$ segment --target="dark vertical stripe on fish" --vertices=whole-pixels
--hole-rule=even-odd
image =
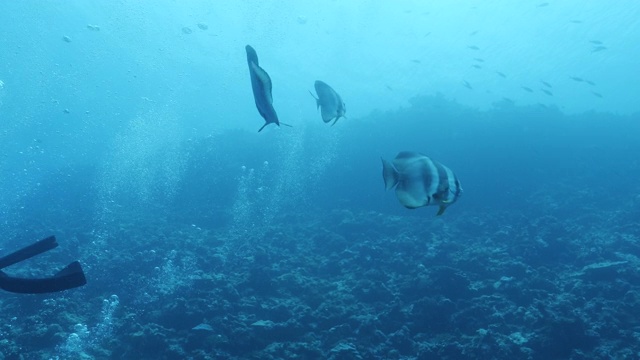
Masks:
[[[425,188],[425,191],[428,196],[428,200],[427,204],[431,204],[431,203],[440,183],[440,171],[438,168],[438,164],[430,158],[426,156],[422,158],[426,167],[424,170],[423,176]]]

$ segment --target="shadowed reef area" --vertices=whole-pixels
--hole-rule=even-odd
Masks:
[[[30,206],[16,211],[14,227],[28,227],[32,235],[55,232],[67,250],[48,256],[51,264],[70,255],[80,258],[87,270],[88,286],[56,297],[19,297],[3,293],[0,303],[0,351],[6,358],[59,359],[286,359],[573,359],[632,358],[638,354],[637,331],[640,297],[640,210],[639,117],[595,113],[566,116],[557,109],[540,106],[520,107],[505,102],[482,112],[436,97],[415,98],[409,107],[360,119],[345,119],[329,129],[305,123],[261,133],[236,131],[173,143],[170,157],[162,145],[134,159],[115,154],[95,164],[53,170],[22,202]],[[436,218],[434,208],[404,210],[391,192],[385,193],[381,175],[380,156],[391,157],[404,148],[424,152],[455,170],[466,192],[444,215]]]

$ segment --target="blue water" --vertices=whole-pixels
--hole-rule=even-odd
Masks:
[[[640,35],[640,4],[635,1],[466,1],[234,2],[164,1],[4,1],[0,12],[0,256],[54,233],[60,244],[58,249],[2,271],[21,277],[49,275],[76,258],[84,267],[88,283],[84,287],[47,295],[0,294],[0,359],[639,359],[640,247],[640,74],[638,66]],[[383,186],[381,158],[391,159],[402,150],[421,152],[454,170],[465,191],[439,218],[436,206],[408,210]],[[247,43],[254,47],[273,84],[273,104],[281,121],[293,127],[270,125],[257,134],[264,122],[254,104],[245,52]],[[348,113],[333,126],[323,123],[310,92],[316,79],[329,83],[344,99]]]

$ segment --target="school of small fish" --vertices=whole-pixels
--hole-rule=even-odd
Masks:
[[[591,47],[591,53],[597,53],[608,49],[601,40],[589,40],[588,42]],[[552,86],[548,81],[541,80],[542,86],[538,90],[547,96],[555,96],[551,90]],[[472,63],[471,67],[478,70],[484,69],[485,58],[473,57],[473,61],[477,63]],[[569,76],[569,79],[581,83],[585,83],[591,86],[595,86],[595,82],[576,76]],[[521,85],[520,88],[528,93],[535,93],[536,89],[531,86],[525,85]],[[475,52],[481,51],[481,47],[474,44],[466,45],[466,48]],[[548,2],[543,2],[536,5],[539,8],[545,8],[553,5]],[[468,89],[473,91],[473,88],[467,80],[463,80],[462,85]],[[497,75],[506,80],[507,76],[503,71],[494,71]],[[604,98],[601,93],[591,90],[590,93],[599,98]],[[573,24],[583,24],[582,20],[575,19],[568,21]],[[481,31],[475,30],[468,34],[473,37]],[[418,59],[412,61],[417,62],[420,60]],[[511,103],[513,100],[509,99]]]

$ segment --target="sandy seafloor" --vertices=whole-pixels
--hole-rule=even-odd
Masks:
[[[9,359],[631,359],[640,357],[640,229],[640,202],[636,134],[638,118],[603,114],[563,115],[556,109],[503,107],[484,114],[440,99],[423,99],[410,108],[361,120],[345,119],[332,128],[276,129],[271,133],[233,132],[180,144],[180,171],[170,190],[153,183],[164,175],[149,175],[154,162],[146,163],[144,183],[140,168],[121,165],[76,167],[52,172],[28,198],[16,224],[30,230],[21,240],[55,233],[62,247],[32,263],[32,268],[57,267],[74,256],[85,266],[89,283],[81,289],[45,296],[2,295],[0,299],[0,358]],[[458,172],[466,194],[441,217],[435,217],[436,208],[402,209],[392,192],[383,192],[379,156],[392,157],[404,147],[429,152]],[[172,168],[160,150],[157,154],[162,174]],[[106,176],[119,169],[123,172],[117,178]],[[354,138],[370,140],[355,147]],[[105,196],[105,183],[114,191]],[[387,129],[401,129],[386,137]]]

